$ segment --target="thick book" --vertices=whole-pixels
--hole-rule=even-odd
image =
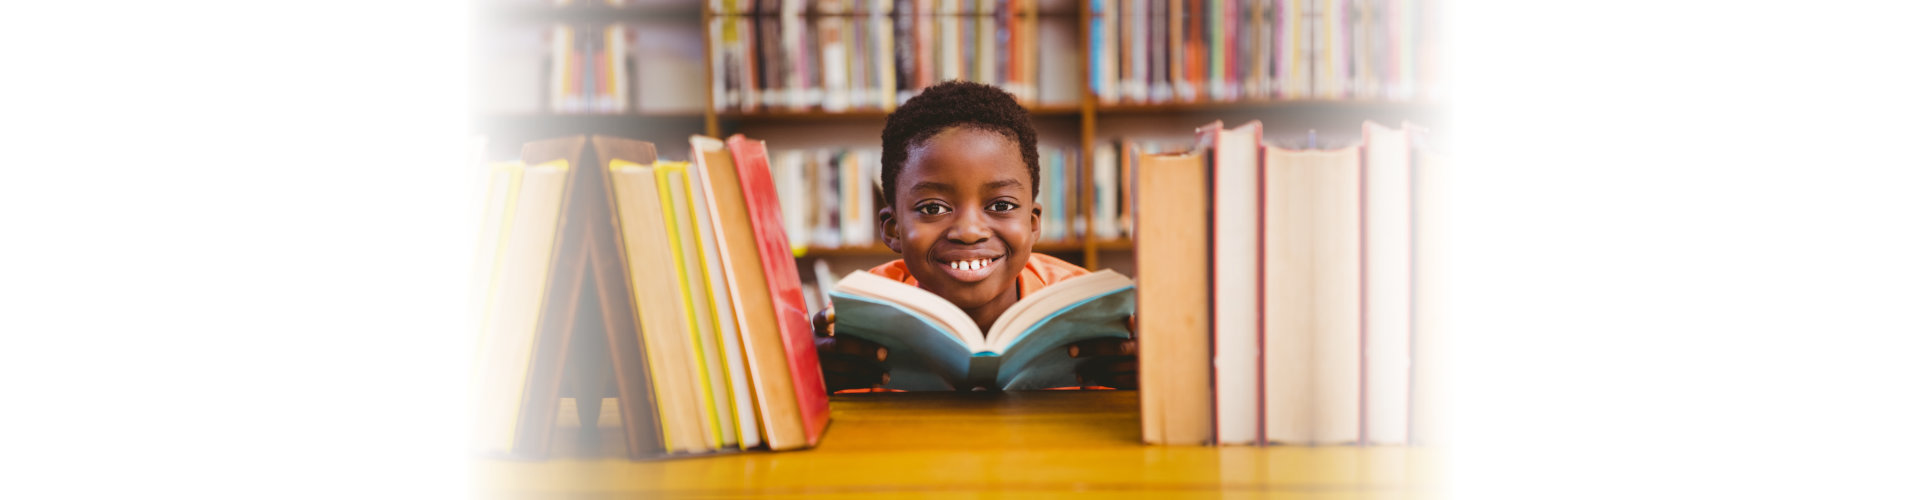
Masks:
[[[1255,121],[1227,130],[1217,121],[1199,131],[1203,147],[1210,147],[1212,218],[1211,233],[1213,299],[1212,304],[1216,441],[1220,444],[1252,444],[1259,441],[1260,384],[1259,365],[1259,339],[1261,311],[1258,303],[1260,259],[1259,253],[1260,213],[1261,122]]]
[[[1450,309],[1443,301],[1446,297],[1443,292],[1447,279],[1444,268],[1447,228],[1447,206],[1448,158],[1430,145],[1426,129],[1406,123],[1411,151],[1413,227],[1412,250],[1411,356],[1413,361],[1408,442],[1417,445],[1436,445],[1445,424],[1439,417],[1438,402],[1447,400],[1441,392],[1444,385],[1438,377],[1446,371],[1436,362],[1449,358],[1445,354],[1446,338],[1439,329],[1445,322],[1442,314]]]
[[[1319,194],[1314,204],[1320,215],[1316,223],[1314,242],[1313,294],[1317,298],[1313,322],[1313,443],[1318,444],[1356,444],[1360,440],[1362,355],[1361,196],[1360,150],[1357,146],[1318,153]]]
[[[1359,164],[1357,147],[1334,150],[1289,150],[1267,146],[1263,196],[1261,301],[1263,313],[1262,359],[1265,441],[1280,444],[1349,444],[1357,439],[1359,411],[1360,292],[1359,253],[1360,235]]]
[[[1371,122],[1363,123],[1364,148],[1363,153],[1363,287],[1363,417],[1362,440],[1368,444],[1406,444],[1408,437],[1412,375],[1412,180],[1408,132]]]
[[[1140,363],[1143,439],[1150,444],[1192,445],[1210,442],[1213,434],[1213,408],[1208,340],[1210,334],[1207,235],[1208,207],[1205,154],[1191,153],[1141,155],[1136,175],[1133,220],[1137,224],[1136,247],[1138,294],[1137,331]]]
[[[1264,442],[1280,444],[1312,444],[1312,375],[1313,321],[1316,305],[1313,289],[1314,247],[1319,211],[1314,207],[1321,194],[1317,157],[1322,152],[1290,150],[1270,146],[1264,147],[1265,165],[1262,182],[1261,278],[1263,411]]]
[[[945,390],[983,388],[1009,390],[1031,390],[1082,385],[1075,378],[1078,361],[1067,354],[1068,346],[1081,341],[1100,338],[1129,338],[1127,322],[1135,307],[1132,280],[1109,269],[1057,282],[1017,301],[984,332],[961,309],[937,295],[914,286],[858,270],[833,288],[836,334],[868,340],[887,348],[891,379],[886,387],[907,390]]]

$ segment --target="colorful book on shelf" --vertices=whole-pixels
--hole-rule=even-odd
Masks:
[[[1133,281],[1109,269],[1057,282],[1016,302],[984,332],[961,309],[937,295],[907,284],[857,270],[832,288],[837,334],[869,340],[888,349],[891,369],[888,388],[911,390],[947,390],[977,388],[1020,390],[1078,386],[1075,370],[1079,362],[1065,352],[1071,344],[1090,339],[1130,337],[1127,322],[1134,310]]]
[[[1210,442],[1213,437],[1213,400],[1208,343],[1212,329],[1209,314],[1211,291],[1208,278],[1208,212],[1206,154],[1197,152],[1140,155],[1139,166],[1134,170],[1137,199],[1131,216],[1137,225],[1136,248],[1138,295],[1137,331],[1140,363],[1143,437],[1148,444],[1194,445]]]

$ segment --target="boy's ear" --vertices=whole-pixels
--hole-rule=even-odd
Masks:
[[[881,231],[881,238],[884,245],[897,254],[903,253],[901,248],[898,224],[894,216],[892,206],[887,206],[880,209],[877,215]]]
[[[1032,235],[1037,240],[1040,231],[1042,208],[1038,203],[1034,204],[1030,213],[1030,224]]]

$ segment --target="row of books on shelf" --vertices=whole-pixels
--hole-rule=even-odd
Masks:
[[[695,136],[692,162],[659,161],[650,143],[596,135],[529,143],[520,162],[492,166],[476,275],[483,314],[475,402],[475,445],[484,453],[539,458],[550,449],[562,378],[596,378],[580,369],[567,353],[605,351],[611,361],[628,453],[636,459],[759,449],[784,450],[817,445],[828,421],[827,402],[796,263],[788,248],[763,142],[736,136],[727,141]]]
[[[1294,150],[1262,144],[1259,121],[1228,130],[1217,122],[1199,130],[1199,146],[1191,151],[1141,155],[1137,170],[1138,327],[1143,435],[1149,443],[1247,445],[1405,444],[1427,439],[1432,421],[1432,350],[1435,340],[1428,303],[1434,285],[1432,239],[1442,230],[1431,225],[1444,158],[1428,147],[1423,129],[1364,124],[1362,145],[1328,150]]]
[[[1420,0],[1093,0],[1091,24],[1090,88],[1102,104],[1254,100],[1342,99],[1405,101],[1432,94],[1435,79],[1433,15]]]
[[[876,247],[880,230],[877,211],[885,204],[881,197],[880,151],[876,149],[795,149],[775,151],[771,161],[786,229],[796,255],[804,255],[809,250]],[[1039,243],[1077,242],[1090,235],[1105,240],[1115,240],[1126,234],[1121,167],[1115,154],[1116,142],[1097,148],[1091,179],[1081,170],[1078,148],[1039,147],[1039,192],[1035,200],[1042,208]],[[1088,182],[1093,182],[1091,211],[1081,202],[1086,196],[1079,187]]]
[[[787,16],[717,16],[709,21],[714,109],[722,111],[753,111],[762,109],[842,111],[855,110],[889,110],[929,86],[946,80],[970,80],[999,86],[1029,106],[1045,103],[1071,104],[1075,98],[1074,70],[1060,50],[1040,50],[1044,47],[1073,47],[1070,23],[1052,23],[1060,29],[1041,30],[1042,22],[1034,16],[988,15],[809,17]]]
[[[997,15],[1002,14],[1025,15],[1040,12],[1043,8],[1052,11],[1064,11],[1071,7],[1071,0],[810,0],[708,0],[706,8],[713,13],[723,15],[777,15],[796,16],[805,15],[822,16],[845,15]]]

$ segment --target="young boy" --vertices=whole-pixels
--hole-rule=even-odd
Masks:
[[[1047,255],[1030,253],[1038,232],[1042,207],[1033,201],[1038,192],[1037,135],[1027,111],[1006,92],[980,83],[952,81],[929,87],[891,113],[882,132],[882,207],[878,213],[883,243],[903,257],[868,271],[874,274],[913,285],[943,297],[967,313],[983,332],[1018,299],[1050,284],[1089,272],[1085,269]],[[816,344],[829,390],[883,388],[888,379],[885,349],[857,339],[833,337],[831,306],[815,315]],[[1080,365],[1082,384],[1129,388],[1136,386],[1133,341],[1089,341],[1069,348],[1071,356],[1092,358]]]

